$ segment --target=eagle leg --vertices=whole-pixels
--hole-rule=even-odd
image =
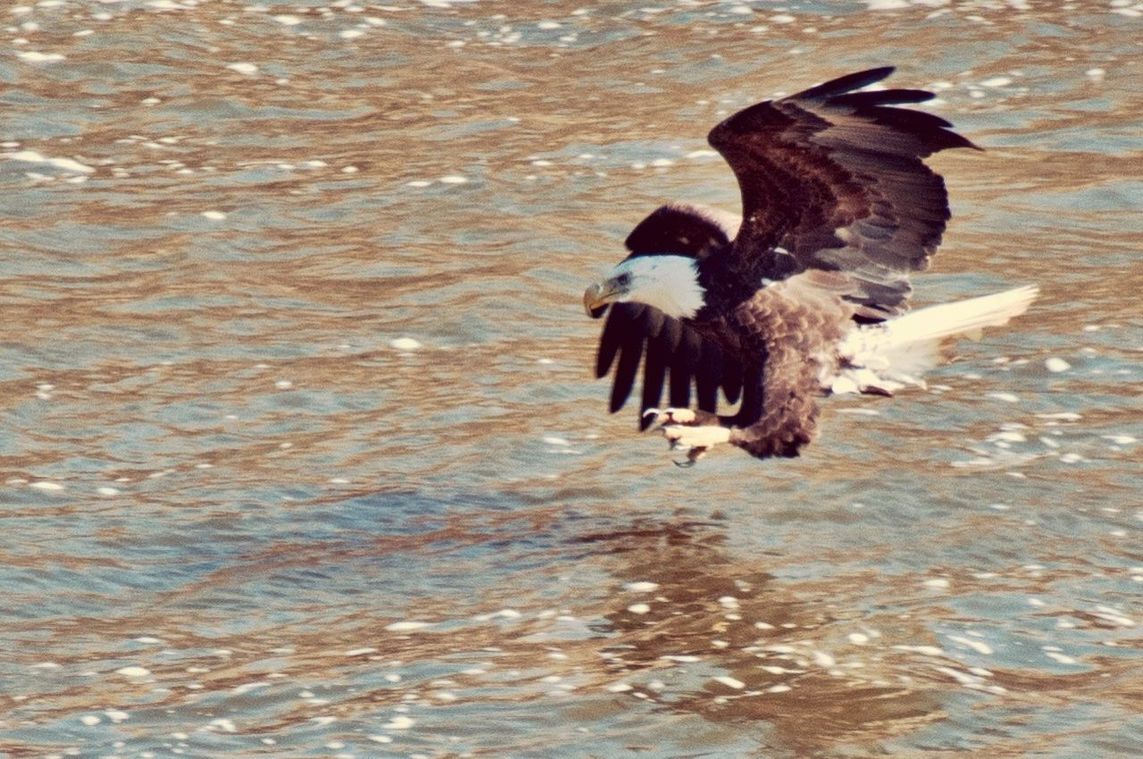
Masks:
[[[728,442],[730,438],[730,429],[720,424],[718,415],[700,410],[682,409],[649,409],[646,414],[654,413],[660,424],[656,429],[661,431],[670,444],[670,450],[686,450],[686,460],[673,462],[680,467],[691,467],[715,445]]]

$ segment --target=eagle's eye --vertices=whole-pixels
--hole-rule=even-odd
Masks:
[[[616,279],[616,283],[621,287],[625,288],[629,286],[631,279],[631,274],[626,272],[619,275]]]

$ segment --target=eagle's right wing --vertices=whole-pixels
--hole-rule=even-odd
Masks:
[[[642,415],[647,409],[659,406],[666,388],[671,407],[689,407],[692,389],[696,391],[698,408],[714,413],[717,408],[720,387],[729,403],[737,402],[743,387],[742,370],[738,363],[725,356],[719,345],[701,336],[691,328],[651,307],[635,303],[618,303],[610,306],[597,353],[596,376],[602,378],[615,368],[609,406],[611,412],[619,411],[631,394],[641,362],[644,367],[640,406],[640,429],[646,429],[654,420]],[[737,231],[737,216],[719,210],[686,204],[670,204],[658,208],[635,227],[625,242],[631,257],[667,253],[703,258],[727,246]]]

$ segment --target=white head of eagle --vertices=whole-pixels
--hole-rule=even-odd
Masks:
[[[624,261],[614,268],[603,281],[589,286],[584,294],[584,305],[588,315],[597,316],[608,304],[634,302],[654,307],[669,317],[687,319],[692,318],[705,305],[705,290],[699,283],[697,259],[687,256],[665,254],[635,256]]]

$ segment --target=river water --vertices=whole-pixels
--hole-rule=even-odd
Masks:
[[[332,2],[249,0],[21,0],[0,10],[0,314],[0,750],[12,756],[924,756],[1128,756],[1143,747],[1141,412],[1141,6],[1128,2],[664,2],[660,3]],[[939,90],[934,108],[987,150],[939,155],[956,213],[932,272],[917,278],[918,303],[961,298],[1037,281],[1044,293],[1027,316],[960,349],[923,392],[828,402],[821,437],[800,459],[758,462],[735,450],[716,450],[692,470],[675,468],[662,438],[635,432],[635,410],[606,414],[607,385],[590,377],[598,325],[582,315],[582,288],[621,257],[624,233],[656,204],[680,197],[736,209],[733,177],[705,143],[706,129],[738,106],[886,62],[901,67],[892,84]]]

